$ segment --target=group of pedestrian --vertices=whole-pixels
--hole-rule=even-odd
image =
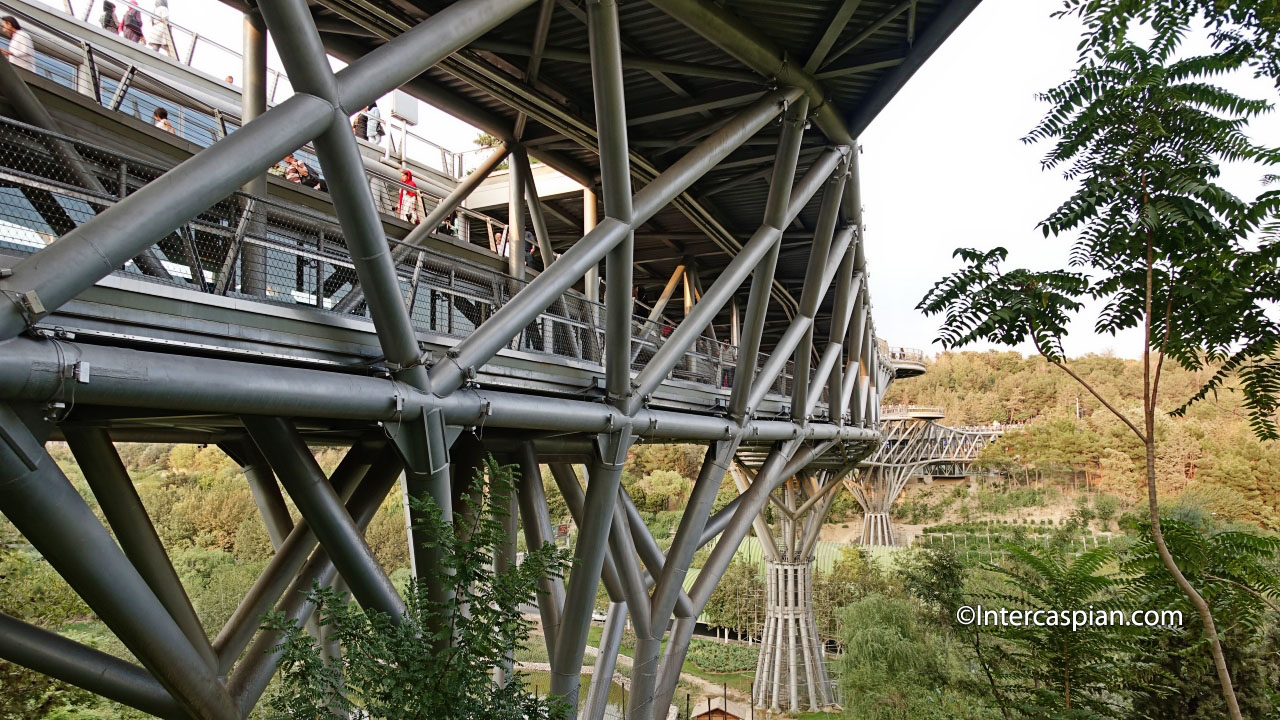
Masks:
[[[111,0],[104,0],[102,14],[98,23],[106,30],[120,35],[129,41],[146,45],[155,51],[176,57],[167,20],[169,11],[167,0],[156,0],[153,13],[148,24],[144,23],[143,14],[136,0],[126,0],[123,15],[118,16],[116,3]]]
[[[352,119],[352,127],[354,135],[359,139],[366,140],[380,144],[385,133],[380,118],[380,111],[376,103],[369,103]]]

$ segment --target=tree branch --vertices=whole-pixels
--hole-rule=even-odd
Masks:
[[[1036,337],[1033,329],[1031,335],[1035,348],[1045,359],[1065,372],[1099,401],[1102,405],[1123,422],[1134,432],[1142,443],[1146,444],[1146,435],[1130,420],[1104,398],[1087,382],[1065,364],[1046,353]]]

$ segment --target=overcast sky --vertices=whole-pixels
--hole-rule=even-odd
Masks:
[[[1066,79],[1073,65],[1081,29],[1074,19],[1051,18],[1061,0],[984,0],[862,135],[861,173],[873,301],[878,333],[892,344],[936,351],[937,318],[926,318],[913,308],[932,284],[957,265],[950,255],[956,247],[990,248],[1000,244],[1010,249],[1010,263],[1040,269],[1063,266],[1070,240],[1044,238],[1034,226],[1070,194],[1071,186],[1057,173],[1039,169],[1044,147],[1023,145],[1020,140],[1045,111],[1034,95]],[[173,21],[238,51],[241,45],[239,14],[216,0],[169,0]],[[1141,353],[1141,334],[1098,335],[1091,331],[1096,311],[1084,312],[1065,345],[1069,355],[1109,351],[1134,358]],[[472,149],[476,130],[430,107],[421,107],[419,132],[454,151]],[[1252,197],[1258,192],[1258,171],[1229,167],[1224,179],[1232,191]],[[1265,82],[1239,76],[1226,82],[1232,90],[1258,97],[1275,97],[1275,91]],[[1253,132],[1257,140],[1280,144],[1280,117],[1274,114],[1254,123]],[[220,67],[213,72],[241,77],[238,69],[212,51],[200,56]],[[139,0],[142,8],[150,10],[153,0]],[[281,67],[272,49],[270,66]],[[62,0],[43,0],[60,8]],[[85,0],[73,0],[78,10]]]

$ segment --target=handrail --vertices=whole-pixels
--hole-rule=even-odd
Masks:
[[[96,51],[87,57],[92,65],[87,71],[99,79],[101,96],[94,98],[99,104],[150,124],[150,114],[159,106],[169,111],[177,135],[197,145],[207,146],[240,127],[239,115],[221,111],[135,68],[100,46],[90,44]],[[82,81],[82,54],[64,49],[61,56],[52,55],[37,43],[37,69],[45,78],[93,98],[95,85]],[[375,201],[380,201],[387,214],[396,215],[395,204],[401,189],[412,190],[419,198],[419,218],[444,198],[423,187],[411,188],[391,178],[366,170],[367,176],[375,189]],[[47,25],[28,15],[19,12],[26,27],[76,48],[87,41]],[[506,223],[470,209],[458,207],[459,216],[486,226],[488,238],[506,230]],[[323,178],[323,170],[313,149],[308,143],[293,153]],[[492,241],[477,243],[494,250]]]
[[[332,314],[358,282],[337,220],[314,209],[235,192],[152,247],[169,272],[170,280],[143,276],[131,261],[119,274],[215,295],[230,295],[252,300],[308,307]],[[162,175],[165,168],[65,135],[47,132],[7,118],[0,118],[0,179],[20,192],[0,198],[0,243],[11,252],[30,254],[94,216],[97,211]],[[405,254],[396,271],[407,290],[406,305],[417,329],[461,340],[493,312],[516,297],[526,282],[457,257],[387,239],[394,256]],[[571,292],[561,297],[510,344],[508,349],[558,356],[602,367],[605,329],[595,319],[605,317],[604,306]],[[670,378],[728,391],[737,365],[737,347],[703,337],[686,351]],[[71,143],[113,194],[90,198],[45,147],[54,139]],[[636,316],[634,338],[650,335],[648,341],[634,345],[636,369],[644,366],[666,340],[661,328],[645,334],[647,319]],[[789,396],[791,375],[784,372],[770,390]],[[354,314],[363,317],[366,311],[358,306]]]

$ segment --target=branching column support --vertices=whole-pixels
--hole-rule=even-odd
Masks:
[[[554,538],[540,468],[532,444],[526,443],[521,446],[517,456],[520,469],[518,495],[520,512],[527,546],[532,550],[553,542]],[[543,628],[548,657],[554,656],[561,625],[565,598],[565,588],[560,578],[547,578],[540,579],[537,600]]]
[[[633,211],[618,9],[617,0],[587,0],[588,30],[599,149],[604,212],[606,217],[629,226],[633,223]],[[608,251],[606,259],[606,332],[605,352],[606,390],[611,400],[620,407],[626,406],[632,394],[630,375],[633,276],[634,232],[630,231]]]
[[[235,720],[240,715],[205,657],[196,648],[96,517],[18,414],[7,405],[0,405],[0,509],[3,513],[156,678],[195,719]]]

